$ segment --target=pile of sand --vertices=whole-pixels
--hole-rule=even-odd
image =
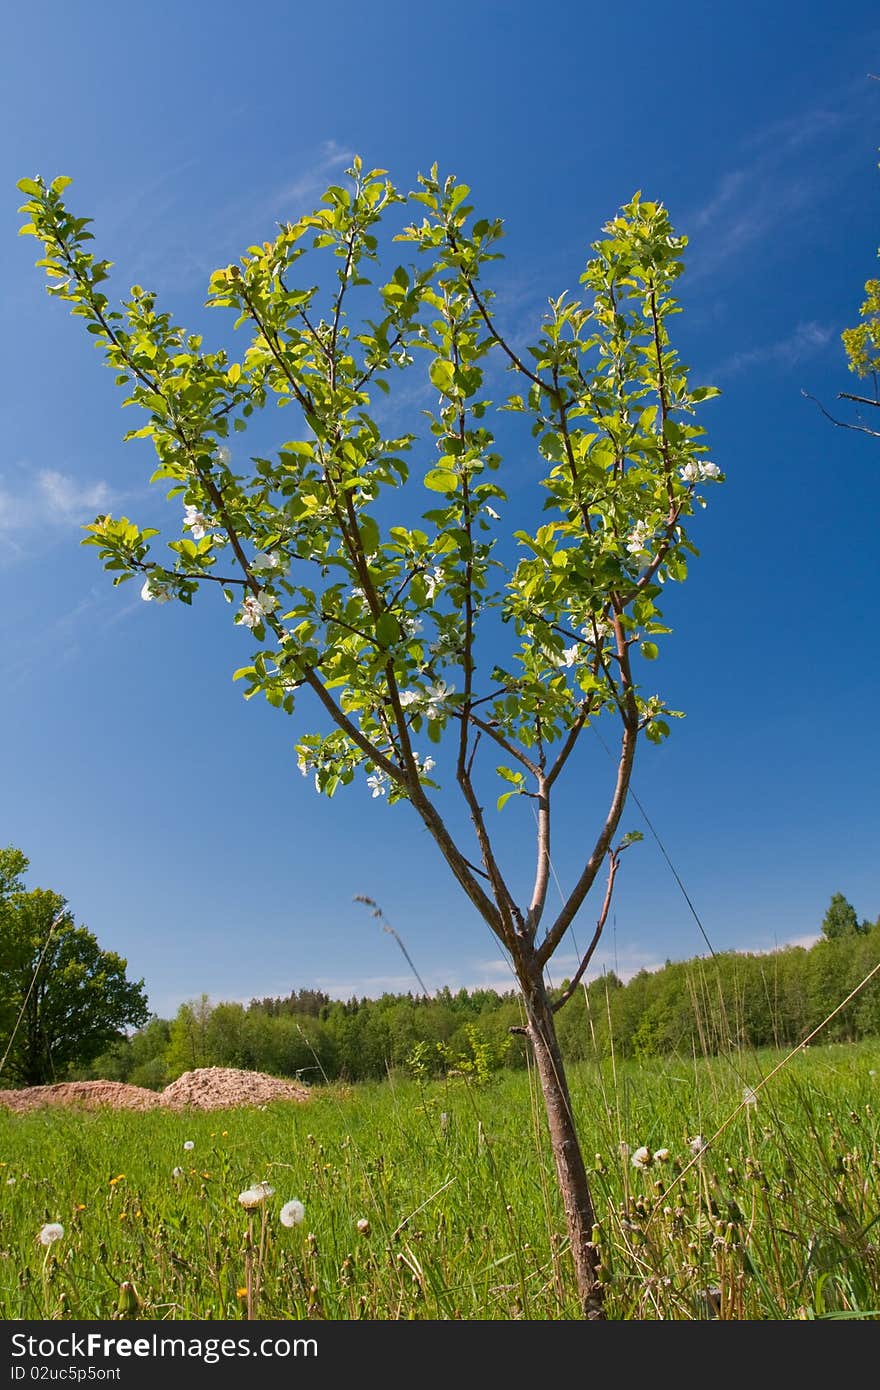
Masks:
[[[102,1106],[118,1109],[146,1110],[159,1108],[211,1110],[238,1106],[259,1105],[278,1100],[302,1102],[308,1098],[308,1091],[298,1084],[262,1073],[230,1068],[211,1067],[186,1072],[161,1092],[123,1083],[103,1080],[59,1083],[16,1090],[0,1090],[0,1106],[13,1111],[27,1111],[48,1106],[60,1106],[92,1109]]]
[[[175,1109],[191,1108],[210,1110],[245,1105],[259,1105],[278,1100],[303,1101],[308,1098],[308,1091],[301,1085],[262,1073],[230,1068],[212,1067],[186,1072],[164,1089],[160,1096],[161,1105]]]
[[[0,1105],[14,1111],[28,1111],[47,1106],[66,1106],[91,1109],[104,1106],[120,1109],[146,1110],[162,1107],[161,1094],[145,1088],[114,1081],[97,1080],[93,1081],[69,1082],[37,1086],[20,1090],[0,1090]]]

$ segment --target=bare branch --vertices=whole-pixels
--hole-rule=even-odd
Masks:
[[[830,414],[819,400],[803,389],[801,393],[805,398],[814,402],[825,417],[831,423],[837,427],[843,428],[857,432],[861,432],[875,438],[880,438],[880,431],[874,431],[865,426],[839,420]],[[876,403],[868,400],[868,405]]]
[[[568,986],[552,1006],[554,1012],[558,1012],[572,996],[589,964],[604,930],[613,895],[614,882],[619,866],[619,858],[617,852],[611,851],[609,855],[609,874],[603,904],[593,936]]]

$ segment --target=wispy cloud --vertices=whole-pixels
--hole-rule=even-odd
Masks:
[[[103,481],[84,483],[65,473],[52,469],[41,469],[34,475],[22,466],[17,477],[0,477],[0,533],[3,537],[7,558],[11,551],[21,553],[26,549],[29,534],[38,529],[67,527],[84,524],[109,507],[113,496],[108,485]]]
[[[690,281],[717,273],[797,215],[803,218],[828,194],[836,179],[844,174],[852,157],[850,135],[854,125],[867,121],[868,84],[851,84],[827,95],[820,105],[771,124],[749,138],[740,148],[738,161],[721,173],[701,204],[684,221],[692,230],[689,275]]]
[[[353,158],[354,152],[341,145],[334,138],[324,142],[314,163],[291,182],[278,189],[271,202],[276,209],[285,208],[295,214],[302,211],[302,204],[323,193],[327,177],[335,171],[344,168]]]
[[[3,632],[4,652],[4,678],[9,688],[18,688],[33,676],[43,679],[50,659],[53,676],[80,656],[84,636],[99,627],[106,629],[126,620],[145,607],[139,597],[120,602],[119,590],[96,584],[80,596],[72,607],[60,613],[48,622],[22,630],[19,624]]]
[[[209,274],[218,265],[240,254],[250,244],[271,235],[278,220],[295,217],[310,209],[334,174],[351,161],[354,153],[336,139],[329,138],[282,183],[243,190],[225,201],[195,201],[186,174],[198,161],[191,156],[170,173],[120,195],[117,205],[97,209],[100,246],[116,259],[123,284],[140,283],[156,288],[163,295],[186,293],[206,287]]]
[[[837,335],[834,327],[813,321],[797,324],[793,331],[782,339],[736,352],[704,371],[705,378],[721,382],[725,379],[754,367],[774,366],[788,368],[799,364],[822,350]]]

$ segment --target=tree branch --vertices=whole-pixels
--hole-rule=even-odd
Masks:
[[[558,1012],[572,996],[589,964],[597,946],[605,926],[613,895],[614,882],[619,866],[619,859],[616,851],[611,851],[609,858],[609,872],[604,901],[594,934],[569,985],[558,999],[552,1005],[553,1012]]]

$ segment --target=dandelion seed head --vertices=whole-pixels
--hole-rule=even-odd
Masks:
[[[283,1226],[291,1228],[302,1223],[305,1215],[305,1209],[303,1203],[296,1199],[292,1199],[283,1205],[279,1214],[279,1218]]]
[[[64,1228],[62,1224],[58,1222],[51,1222],[43,1225],[37,1236],[37,1242],[44,1246],[48,1247],[64,1236]]]
[[[238,1202],[247,1209],[259,1206],[274,1194],[275,1190],[268,1182],[259,1182],[252,1185],[238,1195]]]

